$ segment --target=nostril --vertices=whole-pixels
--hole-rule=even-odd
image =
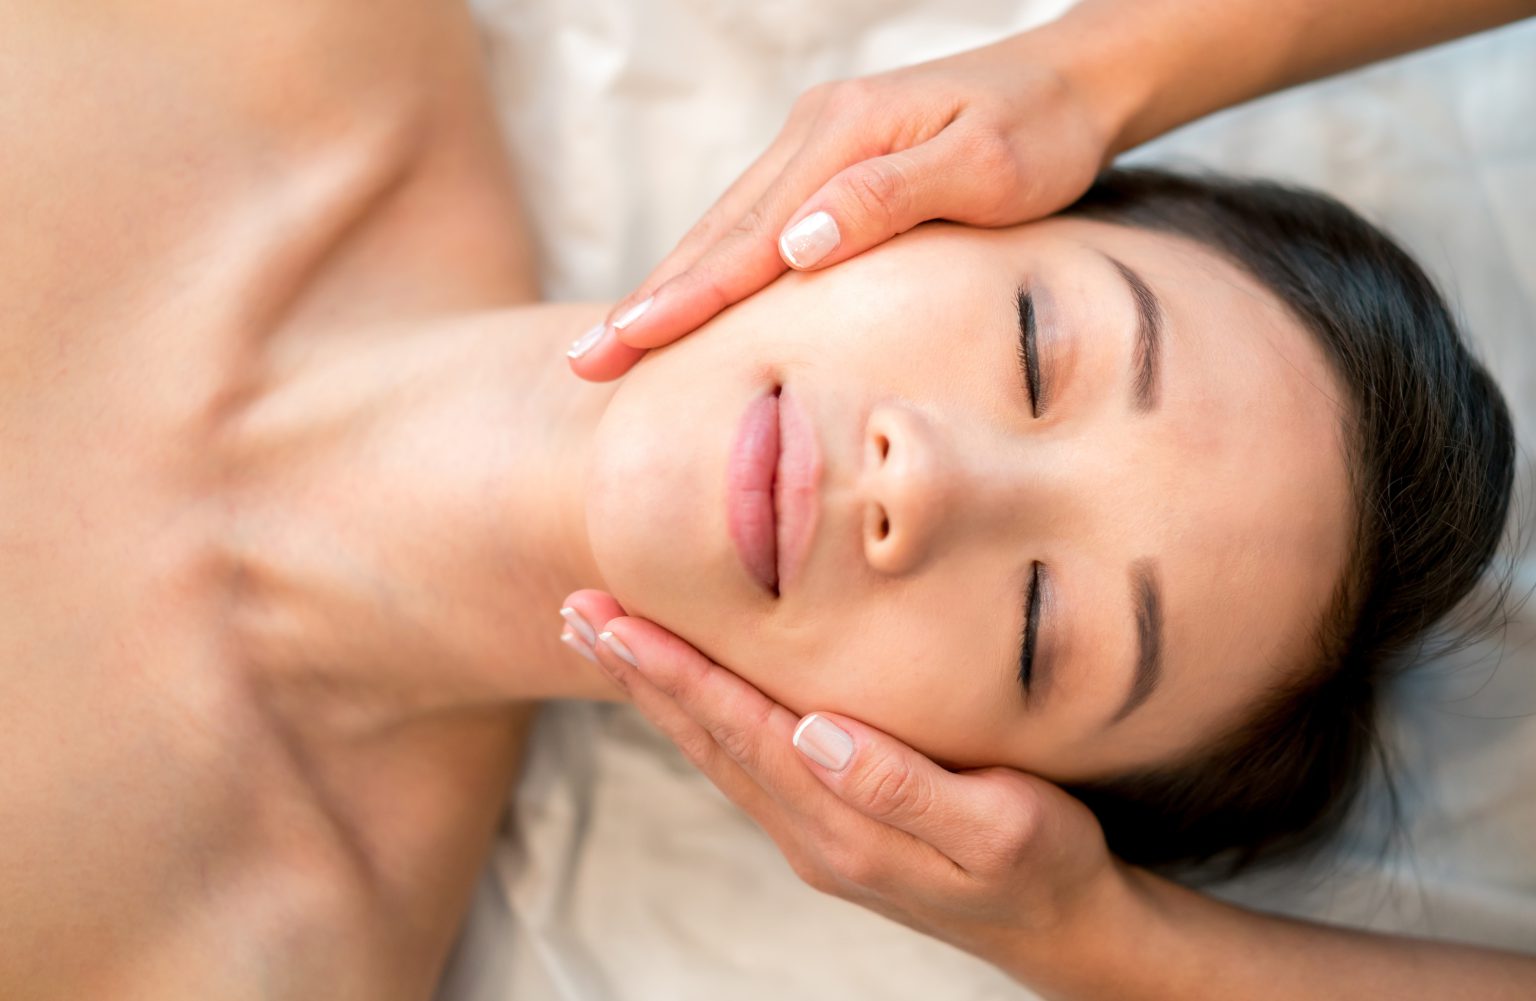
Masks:
[[[881,541],[885,540],[889,533],[889,522],[888,518],[882,514],[876,530],[876,537],[877,541]]]
[[[884,435],[878,435],[876,439],[876,444],[879,457],[883,460],[888,456],[889,450],[889,439]]]

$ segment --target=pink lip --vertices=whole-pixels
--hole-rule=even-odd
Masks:
[[[746,571],[768,591],[776,594],[778,587],[777,528],[774,507],[774,486],[779,458],[779,396],[771,392],[753,400],[740,421],[728,462],[726,498],[728,532]]]
[[[823,464],[812,424],[791,393],[778,389],[753,400],[742,417],[728,462],[726,499],[728,532],[745,569],[764,589],[776,595],[796,579],[805,561],[816,525],[818,511],[817,496]]]
[[[779,430],[780,456],[774,488],[775,511],[777,516],[778,584],[780,591],[793,584],[804,565],[815,531],[819,507],[817,495],[823,470],[823,462],[813,425],[793,394],[785,389],[779,396]]]

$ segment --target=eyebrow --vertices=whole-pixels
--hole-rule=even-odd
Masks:
[[[1132,405],[1135,411],[1143,413],[1156,409],[1159,398],[1161,352],[1163,336],[1163,311],[1160,301],[1149,285],[1135,270],[1108,254],[1103,254],[1124,280],[1134,301],[1138,317],[1136,343],[1133,354]]]
[[[1162,671],[1163,628],[1162,623],[1162,600],[1155,563],[1149,559],[1135,562],[1131,568],[1131,582],[1134,602],[1137,639],[1137,656],[1131,688],[1125,701],[1110,721],[1110,726],[1124,719],[1151,696],[1158,686]]]

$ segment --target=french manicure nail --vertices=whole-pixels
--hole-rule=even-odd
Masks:
[[[560,635],[560,640],[573,650],[590,661],[597,662],[596,654],[589,645],[581,641],[570,628],[565,628]]]
[[[626,328],[646,313],[653,303],[655,296],[650,296],[632,306],[612,322],[615,329],[622,330]]]
[[[616,655],[629,664],[638,668],[638,660],[630,649],[616,636],[610,631],[606,631],[600,634],[599,639],[607,645]]]
[[[780,238],[779,245],[782,256],[796,268],[808,268],[814,266],[836,248],[840,241],[840,233],[833,217],[825,211],[818,211],[806,217],[784,231]]]
[[[596,631],[575,608],[567,606],[560,609],[560,614],[564,619],[589,647],[596,641]]]
[[[567,353],[568,357],[573,359],[580,358],[590,351],[602,340],[607,328],[605,324],[599,323],[591,328],[572,343]]]
[[[792,743],[802,754],[823,767],[835,772],[843,770],[848,764],[854,752],[854,745],[851,735],[818,714],[813,713],[801,720],[792,737]]]

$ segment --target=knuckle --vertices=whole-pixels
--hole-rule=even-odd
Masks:
[[[805,884],[820,893],[832,895],[836,893],[838,886],[836,878],[824,867],[808,863],[794,866],[796,874]]]
[[[1038,799],[1032,796],[1020,797],[1014,795],[1001,800],[990,812],[994,820],[993,826],[986,833],[986,841],[1001,864],[1011,865],[1028,855],[1041,835],[1044,816]]]
[[[878,159],[864,162],[849,172],[846,188],[848,195],[865,218],[887,227],[892,227],[905,205],[908,187],[902,171],[889,159]]]
[[[654,670],[644,678],[647,683],[675,702],[688,693],[688,678],[672,664],[665,664],[661,670]],[[622,675],[628,676],[635,670],[632,668],[618,672]]]
[[[932,795],[928,786],[905,761],[889,761],[860,775],[852,792],[872,815],[882,818],[898,816],[913,818],[926,814],[932,805]]]
[[[713,261],[705,261],[697,264],[691,269],[685,280],[688,297],[707,306],[710,314],[717,312],[733,302],[733,279],[726,270]]]
[[[712,735],[719,747],[730,757],[738,762],[747,763],[756,760],[758,743],[768,718],[768,710],[757,709],[740,718],[731,718],[716,724]]]
[[[878,861],[870,851],[860,846],[841,844],[834,844],[827,849],[826,866],[835,878],[835,883],[840,887],[851,886],[864,889],[874,889],[881,881],[881,871]]]
[[[993,129],[985,129],[971,136],[967,142],[969,159],[977,169],[986,171],[990,176],[1006,182],[1016,179],[1018,167],[1017,159],[1012,142],[1002,133]]]
[[[814,85],[805,90],[795,99],[791,112],[791,117],[812,116],[818,113],[827,103],[836,86],[835,82],[823,82]]]
[[[752,206],[733,223],[727,232],[727,237],[750,240],[757,240],[763,238],[767,233],[769,228],[767,219],[761,205],[757,204]]]
[[[1000,877],[1016,871],[1028,858],[1029,841],[1015,835],[1011,830],[975,832],[966,848],[966,867],[972,872],[982,876]]]
[[[716,727],[713,736],[716,743],[729,757],[739,762],[747,761],[753,754],[754,734],[750,728],[736,723],[722,723]]]
[[[674,740],[683,755],[694,767],[707,772],[721,749],[705,733],[692,733]]]
[[[859,115],[874,102],[880,86],[868,77],[853,77],[830,83],[824,99],[823,108],[828,114],[838,117]]]
[[[962,150],[971,176],[982,179],[982,184],[978,189],[978,208],[982,217],[976,221],[1011,221],[997,218],[1014,201],[1018,188],[1024,179],[1018,156],[1011,141],[997,130],[985,129],[973,132],[965,138]]]
[[[710,207],[699,220],[692,226],[678,243],[675,252],[679,252],[704,245],[715,234],[728,228],[725,221],[724,211],[719,205]]]

